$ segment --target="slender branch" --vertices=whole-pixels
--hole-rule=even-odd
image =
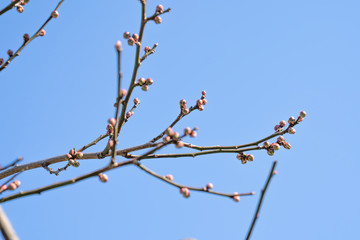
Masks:
[[[259,200],[256,211],[254,215],[253,220],[247,235],[246,240],[250,239],[251,234],[256,222],[256,221],[259,217],[259,213],[265,194],[267,189],[272,178],[275,174],[275,172],[274,172],[277,162],[275,160],[273,164],[267,180],[264,188],[262,189],[261,194],[260,200]]]
[[[212,150],[200,152],[187,153],[171,154],[161,154],[149,155],[145,157],[144,158],[144,159],[163,158],[171,158],[190,157],[195,157],[201,155],[213,154],[218,153],[237,153],[246,151],[259,150],[263,149],[263,147],[259,146],[260,147],[255,147],[238,150],[230,149],[224,149]],[[139,157],[136,155],[128,154],[124,157],[130,158]]]
[[[78,152],[82,152],[88,148],[92,146],[97,144],[100,141],[110,135],[108,134],[105,134],[101,135],[96,139],[90,143],[84,146],[78,150],[76,151]]]
[[[158,45],[158,43],[157,43],[155,44],[154,44],[153,48],[149,51],[145,53],[143,57],[141,57],[140,62],[142,62],[150,55],[156,52],[155,51],[155,50]]]
[[[171,8],[169,8],[167,9],[162,12],[154,12],[156,13],[151,16],[147,18],[146,17],[146,22],[151,21],[149,20],[154,20],[155,18],[156,17],[163,14],[171,11]]]
[[[23,160],[23,157],[18,157],[18,158],[4,167],[0,168],[0,171],[6,170],[7,169],[13,166],[14,166],[19,162]]]
[[[57,177],[61,171],[66,171],[67,169],[70,165],[68,162],[64,167],[60,168],[59,167],[57,171],[56,169],[56,171],[49,167],[47,166],[49,165],[43,164],[43,168],[49,172],[51,174],[55,174]]]
[[[51,14],[50,15],[43,25],[39,28],[37,32],[27,41],[23,43],[19,49],[10,57],[8,59],[0,68],[0,72],[1,71],[7,67],[14,58],[20,55],[20,53],[25,47],[26,46],[37,37],[38,37],[41,30],[47,25],[49,21],[53,18]],[[58,9],[60,6],[64,1],[65,0],[61,0],[58,4],[54,11],[58,10]]]
[[[3,9],[0,11],[0,16],[6,12],[10,10],[15,7],[15,5],[19,4],[21,0],[14,0],[16,1],[12,2]]]
[[[6,214],[1,206],[0,207],[0,229],[4,239],[9,240],[17,240],[19,239],[11,223]]]
[[[213,191],[209,190],[205,187],[201,188],[191,187],[176,183],[162,176],[147,168],[142,164],[138,163],[137,166],[144,171],[153,176],[169,184],[179,188],[179,189],[183,188],[187,188],[190,190],[198,191],[202,192],[206,192],[212,194],[222,196],[233,198],[235,196],[245,196],[252,195],[256,194],[254,192],[237,194],[229,194],[218,192]]]

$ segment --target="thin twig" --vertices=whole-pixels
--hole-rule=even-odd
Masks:
[[[39,28],[37,32],[27,41],[23,43],[19,49],[10,57],[8,59],[0,68],[0,72],[1,71],[7,67],[14,58],[20,55],[20,53],[25,47],[26,46],[37,37],[39,36],[39,32],[47,25],[49,21],[53,18],[51,14],[50,15],[43,25]],[[61,0],[58,4],[54,11],[58,10],[58,9],[63,2],[65,0]]]
[[[10,10],[15,7],[15,5],[19,4],[21,0],[16,0],[12,2],[3,9],[0,11],[0,16],[6,12]]]
[[[105,134],[101,135],[96,139],[90,143],[84,146],[75,152],[82,152],[88,148],[92,146],[97,144],[100,141],[110,135],[108,134]]]
[[[246,196],[252,195],[256,194],[253,192],[247,193],[233,194],[229,194],[218,192],[213,191],[209,190],[205,187],[201,188],[191,187],[176,183],[162,176],[147,168],[142,164],[138,163],[137,166],[144,171],[153,176],[169,184],[179,188],[179,189],[183,188],[187,188],[190,190],[198,191],[202,192],[206,192],[212,194],[222,196],[233,198],[235,196]]]
[[[266,183],[264,188],[262,189],[261,194],[260,200],[259,200],[256,211],[254,215],[253,220],[247,235],[246,240],[250,239],[251,234],[256,222],[256,221],[259,217],[259,213],[265,194],[267,189],[269,185],[270,181],[275,174],[275,172],[274,172],[277,162],[278,161],[274,161]]]
[[[14,166],[19,162],[23,160],[23,157],[18,157],[18,158],[4,167],[0,168],[0,171],[6,170],[7,169],[13,166]]]

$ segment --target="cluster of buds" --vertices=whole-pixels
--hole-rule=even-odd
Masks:
[[[181,99],[179,103],[180,105],[181,112],[183,115],[187,115],[190,111],[187,107],[187,103],[185,99]]]
[[[291,145],[287,142],[285,140],[283,136],[279,136],[277,139],[277,142],[275,144],[277,143],[279,145],[284,147],[284,148],[289,150],[290,148],[291,150]]]
[[[184,196],[182,197],[189,198],[190,196],[190,192],[188,188],[184,187],[183,187],[181,188],[180,189],[180,193]]]
[[[15,5],[17,10],[17,12],[22,13],[24,10],[23,6],[24,6],[30,1],[28,0],[21,0],[20,2]],[[12,0],[13,3],[15,0]]]
[[[295,117],[291,117],[288,119],[289,127],[287,130],[288,133],[291,134],[295,134],[296,130],[292,127],[302,121],[304,120],[302,119],[306,116],[306,112],[305,111],[301,111],[300,114],[296,120]],[[274,130],[278,132],[283,130],[281,129],[286,126],[286,122],[283,120],[277,125],[275,125]]]
[[[204,109],[204,105],[208,104],[207,103],[207,100],[205,99],[206,95],[206,91],[204,89],[202,92],[202,96],[201,98],[197,100],[196,105],[199,110],[199,111],[203,111]]]
[[[284,137],[283,136],[279,136],[277,139],[277,142],[269,144],[271,143],[268,141],[267,141],[263,143],[263,147],[267,150],[268,155],[272,156],[276,153],[274,152],[280,149],[280,146],[282,146],[286,149],[291,149],[291,145],[285,141]]]
[[[67,155],[66,153],[66,156],[70,165],[75,167],[79,167],[80,165],[80,163],[75,159],[81,159],[83,157],[83,153],[81,152],[75,152],[75,149],[71,149]]]
[[[189,135],[191,137],[196,137],[197,136],[197,132],[195,130],[191,130],[191,128],[190,127],[186,127],[184,130],[184,134],[185,136]]]
[[[128,45],[133,46],[135,44],[139,45],[140,44],[139,39],[139,35],[135,33],[131,36],[131,33],[129,32],[125,32],[123,35],[124,39],[127,39],[128,41]]]
[[[18,180],[15,180],[15,181],[9,184],[10,185],[5,185],[5,184],[0,186],[0,193],[6,190],[14,190],[18,188],[21,184],[22,183]]]
[[[254,160],[254,156],[251,154],[245,154],[242,152],[241,152],[237,154],[237,159],[241,160],[242,164],[246,164],[248,161],[252,161]]]
[[[112,135],[114,132],[115,127],[116,123],[116,119],[114,118],[110,118],[108,121],[109,125],[108,123],[106,130],[107,128],[107,133],[108,135]]]
[[[238,192],[234,192],[233,195],[233,197],[232,197],[235,202],[239,202],[240,201],[240,197]]]
[[[108,181],[108,176],[106,174],[100,173],[98,176],[100,181],[105,183],[106,182]]]
[[[166,135],[168,136],[163,137],[163,141],[166,143],[170,142],[171,140],[175,140],[175,145],[177,148],[181,148],[185,145],[184,144],[180,139],[179,141],[179,137],[180,137],[178,132],[174,132],[170,126],[166,131]]]
[[[139,87],[140,85],[143,91],[148,91],[149,87],[149,86],[153,84],[153,80],[150,78],[145,79],[145,78],[142,77],[138,79],[138,82],[137,80]]]

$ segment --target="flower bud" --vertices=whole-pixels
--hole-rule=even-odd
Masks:
[[[246,158],[242,158],[241,161],[242,164],[246,164],[247,162]]]
[[[243,153],[241,152],[242,153],[238,153],[236,157],[238,160],[244,159],[243,158]]]
[[[204,109],[204,107],[205,106],[202,105],[198,106],[198,110],[201,111],[205,110]]]
[[[126,118],[129,118],[134,114],[130,111],[126,113]]]
[[[130,37],[128,40],[128,45],[133,46],[134,45],[136,41],[132,38]]]
[[[29,41],[30,37],[29,34],[25,33],[23,36],[24,42],[25,42]]]
[[[121,89],[120,92],[120,96],[122,99],[125,95],[126,97],[127,91],[126,89],[125,89]]]
[[[190,196],[190,192],[188,188],[184,187],[180,189],[180,193],[186,198],[188,198]]]
[[[173,139],[178,139],[179,137],[179,133],[178,132],[174,132],[173,136],[172,134]]]
[[[205,98],[206,96],[206,91],[204,89],[202,92],[202,97]]]
[[[289,134],[295,134],[296,130],[294,128],[290,127],[288,130]]]
[[[300,113],[300,117],[305,118],[306,114],[306,112],[305,111],[301,111]]]
[[[107,128],[107,134],[110,134],[108,135],[113,134],[114,127],[112,126],[114,125],[108,124],[106,130]]]
[[[159,13],[163,13],[163,6],[159,4],[156,8],[156,12]]]
[[[38,34],[39,34],[39,36],[43,37],[41,36],[45,36],[46,32],[44,29],[43,29],[42,28]]]
[[[202,99],[198,99],[196,103],[198,107],[204,104],[202,104]]]
[[[272,143],[271,146],[274,150],[279,150],[280,149],[280,145],[277,143]]]
[[[296,120],[295,119],[294,117],[290,117],[288,121],[289,124],[292,125],[294,124]]]
[[[190,110],[187,108],[183,108],[182,110],[182,114],[187,115],[188,114]]]
[[[19,13],[23,13],[24,9],[21,5],[19,5],[17,6],[17,10]]]
[[[18,188],[21,184],[22,183],[18,180],[15,180],[14,183]]]
[[[214,188],[212,187],[214,187],[212,183],[208,183],[206,186],[206,188],[207,190],[212,189]]]
[[[134,99],[134,104],[137,105],[141,104],[140,103],[140,100],[137,98]]]
[[[151,85],[153,84],[153,80],[151,78],[147,78],[145,82],[145,84],[150,86]]]
[[[0,190],[0,192],[2,192],[6,190],[7,189],[7,185],[1,185]]]
[[[181,141],[177,141],[176,144],[176,148],[182,148],[184,145],[185,144]]]
[[[10,183],[8,186],[8,190],[15,190],[17,187],[15,183]]]
[[[108,121],[108,123],[112,125],[113,126],[117,125],[116,124],[116,119],[114,118],[110,118]]]
[[[278,172],[275,170],[273,171],[273,175],[277,175]]]
[[[269,148],[270,147],[270,143],[271,142],[267,141],[263,143],[263,145],[265,148]]]
[[[277,139],[277,143],[281,144],[281,142],[282,144],[285,140],[283,136],[279,136]]]
[[[142,77],[138,79],[138,83],[140,86],[144,85],[146,80],[144,80],[146,79]]]
[[[73,156],[75,155],[75,150],[74,149],[70,149],[69,152],[70,155]]]
[[[191,131],[190,127],[186,127],[184,130],[184,135],[188,135],[192,132]]]
[[[284,148],[289,150],[290,148],[291,150],[291,145],[289,143],[285,142],[283,144]]]
[[[168,136],[164,137],[163,138],[164,143],[167,143],[171,141],[171,138]]]
[[[281,128],[282,127],[286,126],[286,123],[283,119],[282,122],[281,120],[279,124]]]
[[[170,126],[169,128],[167,128],[165,133],[169,136],[171,136],[175,133],[174,132]]]
[[[102,173],[97,176],[99,176],[99,180],[102,182],[104,182],[104,183],[108,181],[108,176],[106,174],[102,174]]]
[[[56,10],[51,13],[51,17],[56,18],[59,16],[58,10],[57,12]]]
[[[267,154],[271,156],[275,155],[274,154],[274,149],[270,148],[267,149]]]
[[[79,158],[83,158],[83,153],[81,152],[76,152],[76,158],[81,159]]]
[[[112,140],[110,140],[108,141],[108,145],[111,149],[113,147],[114,143],[114,141]]]
[[[171,181],[173,181],[174,177],[172,176],[174,175],[168,174],[164,177],[168,180]]]
[[[191,131],[190,136],[191,137],[196,137],[197,136],[197,132],[195,131]]]
[[[131,34],[129,33],[131,32],[125,32],[123,35],[124,39],[129,39]]]
[[[185,99],[181,99],[180,102],[179,102],[181,107],[186,107],[186,103],[187,103]]]
[[[13,55],[13,52],[10,48],[7,52],[7,53],[9,56],[10,57],[14,56]]]
[[[152,49],[148,46],[146,46],[144,49],[145,53],[147,53]]]
[[[68,154],[66,154],[66,159],[68,160],[72,158],[72,154],[71,156],[68,152]]]
[[[232,197],[235,202],[239,202],[240,201],[240,197],[237,192],[234,192],[233,195],[233,197]]]
[[[132,35],[132,37],[136,43],[139,39],[139,35],[135,33],[135,34]]]
[[[279,128],[280,130],[280,125],[275,125],[274,129],[276,132]]]
[[[122,45],[120,40],[118,40],[115,45],[116,52],[117,51],[119,52],[122,51]]]
[[[302,122],[303,120],[303,119],[300,115],[297,120],[297,122]]]
[[[162,22],[162,18],[160,16],[156,16],[154,19],[154,20],[156,24],[160,24]]]
[[[149,87],[148,85],[143,85],[141,89],[144,91],[148,91]]]
[[[246,156],[246,160],[249,161],[253,161],[254,160],[254,156],[251,154],[250,154]]]
[[[205,99],[202,100],[202,105],[206,105],[207,104],[207,100]]]
[[[74,167],[79,167],[80,165],[81,164],[77,161],[73,159],[70,159],[69,162],[70,165]]]

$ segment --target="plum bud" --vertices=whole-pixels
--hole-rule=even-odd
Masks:
[[[18,188],[21,184],[22,183],[18,180],[15,180],[14,183]]]
[[[19,13],[23,13],[24,9],[21,5],[19,5],[17,6],[17,10]]]
[[[10,183],[8,186],[8,190],[15,190],[17,187],[15,183]]]
[[[191,131],[190,136],[191,137],[196,137],[197,136],[197,132],[195,131]]]
[[[205,99],[202,100],[202,105],[206,105],[207,104],[207,100]]]
[[[265,148],[269,148],[270,147],[270,143],[271,142],[267,141],[263,143],[263,145]]]
[[[291,127],[288,129],[288,133],[291,134],[295,134],[296,130],[294,128]]]
[[[25,42],[29,41],[30,37],[29,34],[25,33],[23,36],[24,42]]]
[[[51,17],[56,18],[59,16],[58,10],[57,12],[56,10],[51,13]]]
[[[73,159],[70,159],[69,162],[70,165],[74,167],[79,167],[80,163],[77,161]]]
[[[158,13],[163,13],[163,6],[159,4],[158,6],[157,4],[156,11]]]
[[[280,125],[275,125],[274,130],[276,131],[281,128]]]
[[[172,134],[173,139],[178,139],[179,137],[179,133],[178,132],[174,132],[173,136]]]
[[[163,138],[164,143],[167,143],[171,141],[171,138],[168,136],[164,137]]]
[[[104,183],[108,181],[108,176],[106,174],[102,174],[102,173],[97,176],[99,176],[99,180],[102,182],[104,182]]]
[[[180,189],[180,193],[186,198],[188,198],[190,196],[190,192],[188,188],[184,187]]]
[[[113,134],[114,127],[112,126],[114,125],[108,124],[106,130],[107,128],[107,134],[110,134],[108,135]]]
[[[289,143],[285,142],[283,144],[284,148],[289,150],[290,148],[291,150],[291,145]]]
[[[131,32],[125,32],[123,35],[124,39],[129,39],[131,34],[129,33]]]
[[[171,181],[173,181],[174,177],[172,176],[174,175],[168,174],[164,177],[168,180]]]
[[[296,121],[294,117],[290,117],[288,120],[288,123],[291,125],[293,125],[295,122]]]
[[[169,128],[167,128],[165,133],[169,136],[171,136],[175,133],[174,132],[170,126]]]
[[[72,158],[72,154],[71,156],[68,152],[68,154],[66,154],[67,161],[68,160]]]
[[[212,189],[214,188],[212,187],[214,187],[212,183],[208,183],[206,186],[206,188],[207,190]]]
[[[43,29],[42,28],[38,34],[39,34],[39,36],[43,37],[41,36],[45,36],[46,32],[44,29]]]
[[[181,141],[177,141],[176,144],[176,148],[182,148],[184,145],[185,144]]]
[[[146,85],[152,85],[153,84],[153,80],[151,78],[147,78],[145,82]]]
[[[205,98],[206,96],[206,91],[204,89],[202,92],[202,97]]]
[[[186,127],[184,130],[184,134],[187,135],[188,135],[192,132],[191,131],[190,127]]]
[[[185,99],[181,99],[180,102],[179,102],[181,107],[186,107],[186,103],[187,103]]]
[[[198,110],[201,111],[205,110],[204,109],[204,107],[205,106],[202,105],[198,106]]]
[[[83,158],[83,153],[81,152],[76,152],[76,158],[81,159],[79,158]]]
[[[138,83],[140,86],[144,85],[146,80],[144,80],[146,79],[142,77],[138,79]]]
[[[73,156],[75,155],[75,150],[74,149],[70,149],[69,152],[70,155]]]
[[[126,118],[130,118],[131,117],[133,113],[130,111],[126,113]]]
[[[125,89],[121,89],[120,92],[120,97],[122,98],[127,94],[127,90]]]
[[[236,157],[238,160],[244,159],[243,158],[243,153],[241,152],[242,153],[238,153]]]
[[[187,108],[183,108],[182,110],[182,114],[187,115],[188,114],[190,110]]]
[[[279,136],[277,139],[277,143],[281,144],[281,143],[285,141],[284,137],[283,136]]]
[[[115,45],[116,52],[117,51],[119,52],[122,51],[122,45],[120,40],[118,40]]]
[[[143,85],[141,89],[144,91],[148,91],[149,87],[148,85]]]
[[[160,16],[156,16],[154,19],[154,20],[156,24],[160,24],[162,22],[162,18]]]
[[[302,122],[303,120],[303,119],[300,115],[297,120],[297,122]]]
[[[282,122],[281,120],[279,124],[281,128],[282,127],[286,126],[286,123],[283,119]]]
[[[9,56],[10,57],[14,56],[13,55],[13,52],[10,48],[7,52],[7,53]]]
[[[275,150],[279,150],[280,149],[280,145],[278,143],[275,143],[271,144],[271,147]]]
[[[274,154],[274,150],[272,148],[268,148],[270,149],[267,149],[267,153],[269,156],[273,156]]]
[[[249,161],[253,161],[254,160],[254,156],[251,154],[250,154],[246,156],[246,160]]]
[[[108,121],[108,123],[112,125],[113,126],[117,125],[116,124],[116,119],[114,118],[110,118]]]
[[[0,192],[2,192],[6,190],[7,189],[7,185],[1,185],[0,190]]]
[[[300,117],[303,118],[305,118],[306,114],[306,112],[305,111],[301,111],[300,113]]]
[[[110,140],[108,141],[108,145],[111,149],[113,147],[114,143],[114,141],[112,140]]]
[[[139,35],[135,33],[135,34],[132,35],[132,37],[136,43],[139,39]]]
[[[240,197],[237,192],[234,192],[233,195],[233,197],[232,197],[235,202],[239,202],[240,201]]]
[[[147,53],[152,49],[148,46],[146,46],[144,49],[145,53]]]
[[[132,38],[130,37],[128,40],[128,45],[133,46],[134,45],[136,41]]]
[[[275,169],[273,172],[273,175],[276,175],[278,173]]]
[[[140,104],[140,100],[137,98],[134,99],[134,104],[136,105]]]
[[[241,161],[242,164],[246,164],[247,162],[246,158],[242,158]]]

